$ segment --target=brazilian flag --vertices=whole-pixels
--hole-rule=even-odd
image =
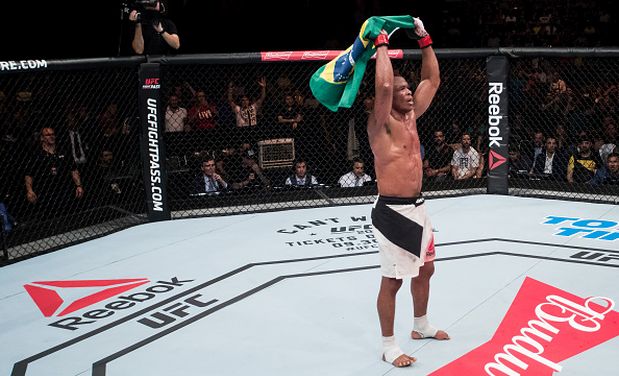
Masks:
[[[371,17],[364,22],[358,35],[352,45],[332,60],[318,69],[312,76],[309,83],[311,91],[317,100],[331,111],[335,112],[340,108],[350,108],[355,100],[364,74],[367,62],[375,53],[373,41],[383,28],[389,34],[399,28],[411,29],[415,27],[413,17],[408,15],[399,16],[377,16]]]

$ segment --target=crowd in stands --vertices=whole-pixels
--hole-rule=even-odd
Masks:
[[[324,109],[309,93],[305,78],[291,77],[286,70],[268,76],[235,76],[218,82],[188,79],[167,87],[163,92],[166,149],[168,157],[184,162],[169,166],[170,170],[181,170],[192,177],[181,181],[184,191],[194,194],[287,186],[325,185],[357,188],[375,182],[372,155],[365,130],[368,114],[373,108],[373,98],[362,90],[353,110],[333,113]],[[111,99],[101,103],[78,101],[55,105],[53,121],[40,101],[46,94],[24,90],[0,91],[0,117],[1,199],[27,207],[24,213],[36,213],[43,216],[69,209],[74,205],[92,205],[103,198],[108,202],[119,200],[129,191],[142,189],[139,150],[139,120],[118,108],[123,101]],[[619,89],[613,62],[591,63],[581,58],[557,59],[535,58],[512,62],[510,81],[510,176],[529,179],[551,179],[558,182],[598,185],[618,184],[617,160]],[[486,39],[485,46],[550,46],[573,45],[594,46],[605,45],[614,15],[609,2],[599,1],[598,7],[587,7],[585,1],[570,1],[570,7],[562,7],[563,1],[527,2],[512,0],[500,4],[498,8],[471,16],[471,10],[486,9],[469,5],[445,14],[445,38],[461,38],[464,48],[474,37]],[[456,107],[456,111],[446,111],[440,123],[434,121],[422,131],[425,180],[438,182],[479,179],[486,175],[488,151],[483,111]],[[257,142],[266,139],[293,139],[296,155],[283,174],[273,175],[259,165]],[[483,92],[466,91],[449,95],[467,95],[483,107]],[[467,72],[470,82],[483,83],[485,77],[482,71]],[[444,83],[450,83],[449,69],[444,69]],[[439,93],[436,101],[445,101],[446,93]]]
[[[453,0],[441,2],[440,11],[436,11],[437,7],[427,7],[419,6],[415,11],[424,11],[422,18],[432,27],[435,44],[444,48],[516,47],[584,47],[617,46],[615,35],[619,32],[617,8],[613,0],[549,0],[543,1],[521,0],[509,0],[493,3],[489,7],[488,2],[480,0]],[[357,22],[376,14],[391,14],[396,10],[401,15],[401,7],[376,0],[362,6],[362,11],[356,18]]]
[[[170,183],[184,185],[180,191],[195,193],[238,191],[248,188],[270,189],[274,187],[323,185],[346,187],[374,184],[373,161],[364,126],[374,103],[371,96],[362,94],[351,112],[333,113],[324,109],[303,88],[282,73],[276,78],[228,82],[219,93],[184,82],[173,86],[165,93],[165,139],[168,157],[186,161],[180,166],[169,165],[172,175],[177,169],[193,178]],[[112,201],[121,197],[124,191],[141,189],[138,120],[120,114],[116,102],[103,103],[97,112],[85,104],[67,105],[58,124],[35,127],[45,119],[30,102],[29,94],[18,92],[14,98],[21,106],[14,106],[11,114],[5,108],[2,139],[3,177],[3,196],[22,197],[40,215],[59,212],[86,198]],[[510,110],[510,177],[549,178],[558,182],[596,184],[617,184],[617,109],[619,105],[619,86],[614,81],[602,81],[598,86],[590,85],[586,79],[570,76],[572,66],[579,63],[577,58],[558,62],[539,58],[514,63]],[[421,132],[424,155],[424,178],[429,182],[482,179],[487,173],[487,137],[482,118],[455,113]],[[260,167],[257,142],[266,139],[290,139],[294,142],[296,154],[283,173],[276,176]],[[580,74],[588,72],[599,76],[601,67],[581,68]],[[187,159],[191,155],[197,156],[191,164]]]
[[[238,24],[243,24],[250,30],[260,30],[267,35],[277,34],[279,38],[270,38],[259,43],[261,51],[328,49],[339,50],[347,48],[365,20],[372,16],[409,14],[421,18],[432,31],[432,35],[436,48],[527,47],[580,47],[617,46],[618,22],[617,8],[614,0],[508,0],[497,2],[478,0],[453,0],[433,2],[412,2],[372,0],[344,0],[340,1],[314,0],[299,1],[286,4],[286,12],[293,17],[279,17],[275,22],[270,8],[258,4],[246,6],[252,11],[237,12],[234,2],[214,6],[209,2],[190,0],[184,8],[177,8],[180,12],[191,11],[178,20],[186,42],[182,48],[187,53],[226,52],[241,52],[256,51],[254,38],[238,38],[234,46],[226,39],[213,40],[206,47],[202,41],[210,35],[202,26],[206,17],[208,24],[220,22],[224,12],[233,12],[239,16]],[[330,27],[316,27],[317,20]],[[305,34],[303,30],[313,30]]]

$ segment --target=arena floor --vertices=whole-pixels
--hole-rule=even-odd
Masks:
[[[161,222],[138,226],[92,241],[0,268],[0,374],[41,376],[214,375],[309,375],[358,376],[393,375],[478,375],[487,374],[553,375],[617,375],[619,315],[613,303],[619,301],[619,206],[491,195],[478,195],[426,200],[434,227],[437,249],[436,273],[432,281],[429,320],[450,333],[451,341],[409,340],[412,323],[411,301],[407,282],[398,295],[395,332],[403,350],[419,359],[411,368],[397,369],[380,360],[381,346],[375,302],[379,282],[378,255],[371,233],[369,204]]]

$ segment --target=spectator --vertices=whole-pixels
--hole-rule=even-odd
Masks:
[[[140,189],[141,182],[140,178],[139,169],[131,169],[128,164],[124,166],[118,162],[112,150],[106,149],[101,151],[94,170],[93,179],[91,182],[92,187],[90,196],[95,206],[99,206],[108,204],[112,202],[116,202],[127,196],[127,191],[135,190],[136,191]]]
[[[433,146],[429,148],[426,157],[423,162],[425,176],[431,180],[438,181],[443,181],[450,176],[452,159],[454,150],[445,142],[445,136],[443,130],[436,130],[434,133],[434,141]]]
[[[319,184],[316,177],[312,175],[307,172],[307,166],[306,161],[302,159],[298,159],[294,165],[294,173],[285,179],[285,185],[292,186],[299,186],[310,187]]]
[[[536,160],[531,169],[531,174],[540,177],[551,178],[556,181],[564,181],[564,177],[566,173],[565,158],[563,152],[557,150],[557,143],[555,137],[550,136],[546,138],[544,151],[537,156]]]
[[[593,150],[598,153],[602,161],[606,161],[609,154],[616,150],[616,144],[612,143],[607,140],[601,135],[596,133],[593,137],[594,142],[593,143]]]
[[[81,121],[78,112],[70,109],[66,114],[65,124],[66,128],[66,132],[63,138],[68,141],[67,145],[70,145],[72,158],[80,169],[84,169],[88,161],[87,153],[90,151],[90,146],[82,129],[80,129]]]
[[[1,196],[0,199],[0,241],[4,241],[4,237],[12,231],[15,224],[15,220],[9,212],[6,204],[3,201]],[[0,246],[4,245],[0,242]]]
[[[593,185],[619,185],[619,154],[614,152],[608,155],[606,165],[597,170],[594,176],[590,182]]]
[[[564,126],[560,124],[559,124],[555,126],[554,134],[554,138],[556,141],[556,151],[561,152],[565,152],[567,148],[568,150],[569,145],[568,138],[566,130]],[[546,141],[547,143],[547,138]]]
[[[209,158],[202,161],[201,168],[201,173],[196,176],[195,181],[195,193],[202,193],[213,194],[224,191],[228,189],[228,184],[216,171],[216,164],[214,158]]]
[[[256,129],[258,125],[258,119],[261,108],[266,96],[266,78],[263,77],[258,80],[258,84],[260,87],[260,95],[257,100],[252,102],[249,96],[244,93],[240,95],[239,105],[235,100],[234,94],[237,89],[234,83],[230,82],[228,89],[228,102],[230,105],[235,116],[237,129],[241,131],[239,136],[244,143],[248,141],[252,144],[255,143],[257,134]]]
[[[578,151],[570,157],[567,167],[567,181],[570,183],[584,183],[589,181],[594,177],[596,170],[603,166],[598,153],[594,153],[592,149],[592,143],[588,135],[580,138],[578,145]]]
[[[191,129],[196,130],[204,130],[216,128],[216,117],[218,114],[218,110],[216,105],[208,100],[204,91],[200,90],[196,92],[196,104],[190,108],[188,112],[188,123]]]
[[[193,101],[195,97],[196,91],[186,80],[182,83],[175,83],[172,88],[170,96],[174,95],[178,98],[178,102],[179,106],[185,108],[189,108]]]
[[[178,96],[172,94],[168,99],[168,104],[166,108],[165,117],[165,126],[166,132],[182,132],[188,130],[187,122],[188,116],[188,112],[186,108],[180,106],[180,100]]]
[[[251,149],[246,149],[240,148],[241,157],[240,164],[235,170],[236,179],[232,184],[233,190],[248,189],[254,189],[258,188],[267,189],[271,187],[271,183],[264,173],[263,169],[257,164],[255,157],[255,152]]]
[[[292,94],[294,101],[295,105],[302,110],[304,108],[308,105],[308,100],[300,89],[295,89]]]
[[[603,120],[602,129],[603,135],[607,142],[615,144],[619,143],[619,133],[613,117],[611,116],[605,116]]]
[[[465,132],[461,137],[461,145],[453,154],[451,164],[451,170],[454,180],[465,180],[471,178],[481,178],[482,167],[479,154],[471,145],[471,135]]]
[[[446,137],[446,141],[454,150],[458,147],[456,146],[461,138],[463,130],[458,119],[453,119],[450,126],[445,135]]]
[[[510,177],[523,176],[528,176],[529,172],[531,168],[531,163],[526,157],[522,156],[521,152],[517,146],[510,146],[509,151],[508,168]]]
[[[232,181],[232,176],[231,171],[229,171],[230,166],[233,165],[238,156],[237,149],[232,147],[228,147],[221,150],[221,152],[217,153],[215,157],[215,172],[221,176],[225,181]]]
[[[118,105],[115,103],[109,103],[105,108],[100,114],[98,118],[101,133],[103,137],[111,137],[117,134],[120,130],[120,121],[118,113]]]
[[[541,130],[537,130],[532,133],[533,138],[523,145],[521,146],[521,150],[524,158],[533,162],[533,168],[535,163],[537,156],[541,154],[544,149],[544,135]]]
[[[57,146],[54,128],[46,127],[41,129],[39,146],[27,168],[25,175],[26,198],[32,204],[37,204],[40,209],[39,214],[46,215],[58,212],[63,212],[67,209],[71,198],[82,199],[84,192],[76,162]]]
[[[292,94],[286,94],[284,97],[284,102],[279,111],[277,117],[277,123],[280,124],[283,129],[277,132],[277,134],[286,137],[294,137],[298,132],[299,126],[303,119],[301,108],[296,103]]]
[[[292,85],[292,82],[287,72],[282,72],[276,80],[276,86],[278,90],[281,93],[289,92]]]
[[[135,53],[139,55],[166,55],[172,53],[180,48],[180,40],[177,28],[174,22],[166,17],[166,10],[164,4],[160,1],[156,1],[155,6],[145,6],[143,11],[132,10],[129,15],[129,20],[135,22],[135,29],[132,43],[132,47]]]
[[[559,78],[558,73],[551,73],[551,81],[550,87],[545,99],[545,103],[542,105],[542,109],[550,111],[557,115],[563,115],[568,111],[573,109],[573,94],[571,90],[563,79]]]
[[[341,187],[356,187],[363,186],[365,182],[370,182],[373,180],[372,177],[365,173],[365,166],[363,161],[359,158],[354,158],[353,161],[352,171],[349,172],[343,175],[339,178],[338,182]]]
[[[98,144],[96,149],[102,150],[107,148],[111,150],[117,151],[117,147],[119,136],[121,129],[121,120],[118,113],[118,105],[113,102],[107,105],[102,112],[98,115],[97,120],[99,129],[96,138]]]

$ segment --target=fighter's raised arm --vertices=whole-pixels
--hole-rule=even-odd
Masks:
[[[369,127],[381,127],[385,126],[389,118],[391,110],[393,98],[393,93],[394,75],[391,60],[388,54],[388,45],[389,43],[387,34],[383,29],[374,42],[376,49],[376,63],[375,86],[375,94],[374,109]]]
[[[415,26],[414,35],[420,39],[417,40],[422,52],[422,62],[420,82],[417,87],[414,94],[414,109],[416,118],[421,117],[429,107],[437,91],[440,84],[440,74],[438,62],[432,46],[432,40],[425,28],[422,21],[418,18],[414,18]]]

